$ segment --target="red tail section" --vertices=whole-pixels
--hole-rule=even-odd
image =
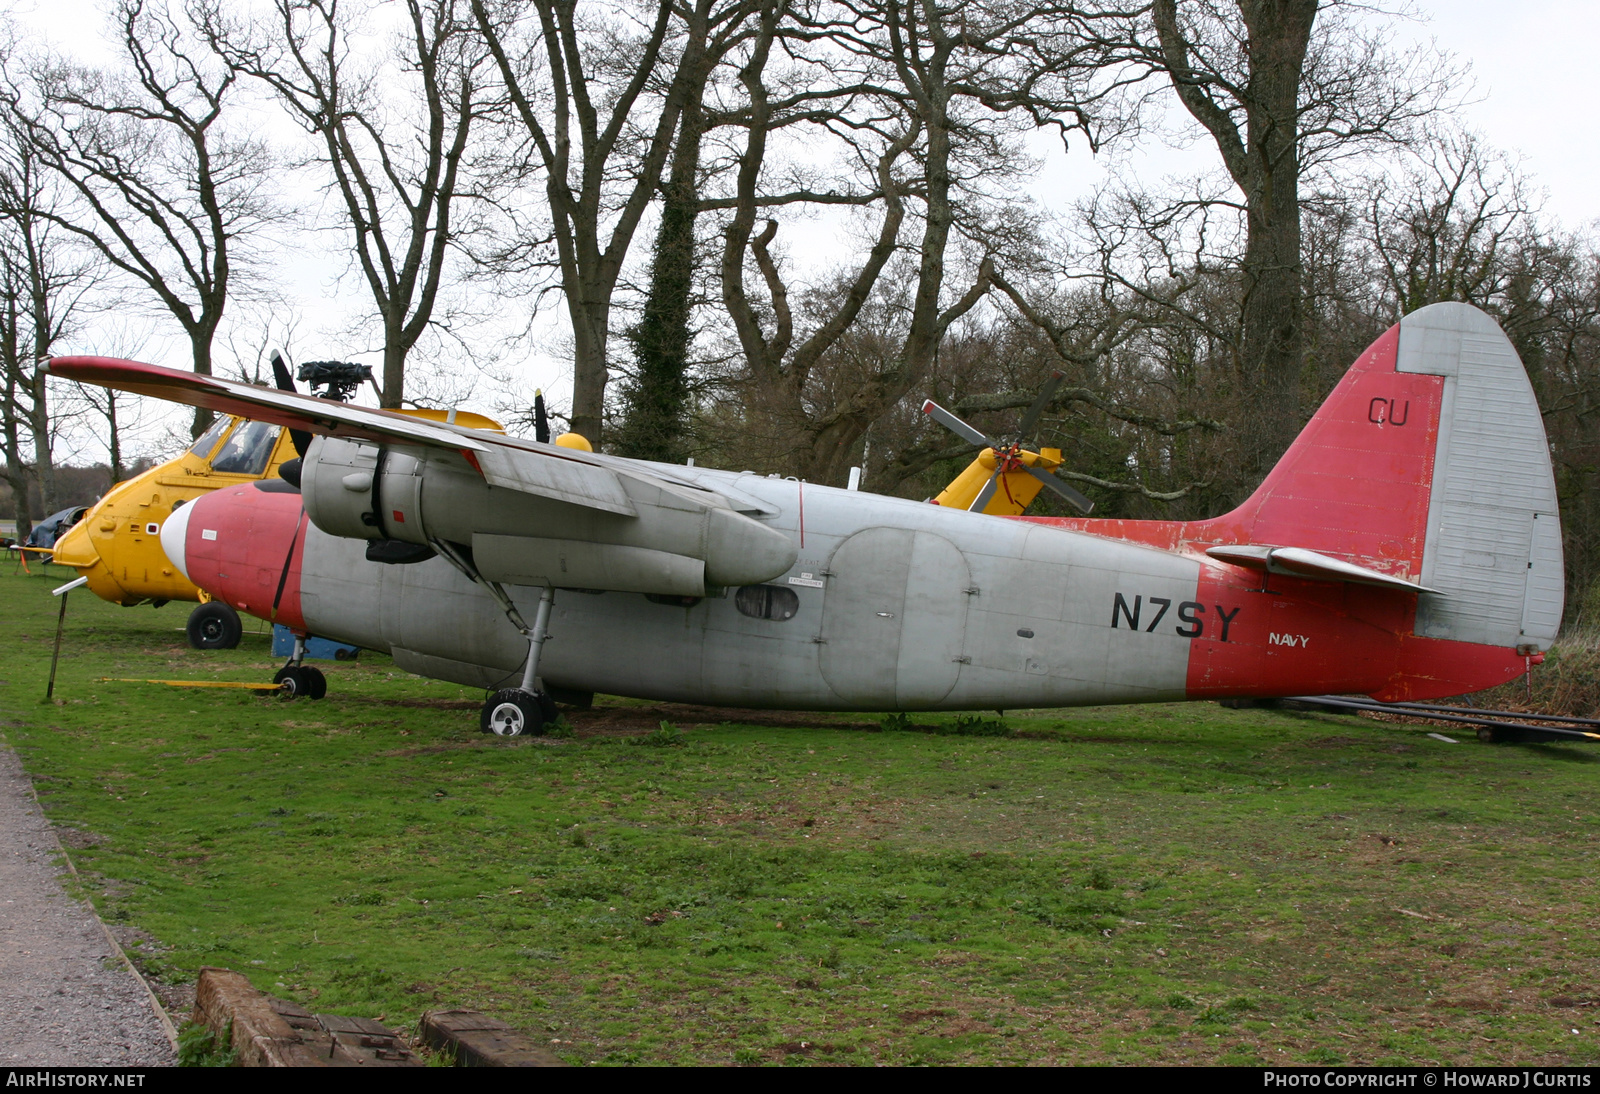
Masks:
[[[1538,517],[1554,513],[1554,484],[1531,387],[1509,344],[1490,318],[1464,305],[1442,304],[1415,313],[1387,331],[1356,361],[1259,488],[1232,513],[1197,522],[1040,518],[1044,523],[1187,554],[1201,562],[1198,600],[1242,605],[1227,642],[1210,634],[1192,643],[1188,691],[1192,697],[1293,695],[1327,691],[1364,692],[1386,700],[1442,697],[1490,687],[1517,676],[1555,632],[1546,607],[1534,622],[1534,567],[1542,565],[1541,605],[1555,581],[1555,620],[1559,621],[1559,574],[1549,577],[1550,559],[1540,555]],[[1204,552],[1218,545],[1306,549],[1435,590],[1430,594],[1307,578],[1222,563]],[[1472,507],[1500,466],[1525,468],[1524,480],[1492,501]],[[1559,572],[1559,525],[1555,525],[1555,566]],[[1422,596],[1426,626],[1417,609]]]
[[[1400,328],[1397,323],[1361,355],[1257,490],[1238,508],[1219,517],[1197,522],[1033,518],[1095,534],[1174,550],[1202,552],[1208,547],[1227,543],[1301,547],[1329,554],[1411,581],[1419,580],[1443,400],[1444,377],[1396,373]]]

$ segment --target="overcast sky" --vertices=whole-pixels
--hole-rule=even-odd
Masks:
[[[1424,18],[1397,25],[1399,40],[1435,41],[1470,65],[1476,93],[1464,112],[1468,125],[1480,132],[1490,146],[1519,154],[1536,192],[1542,192],[1544,215],[1571,230],[1600,219],[1600,146],[1595,104],[1600,103],[1600,68],[1592,60],[1593,45],[1600,41],[1600,4],[1575,0],[1529,0],[1513,5],[1500,0],[1425,0],[1417,6]],[[359,348],[333,332],[371,307],[363,288],[353,278],[334,284],[343,264],[331,250],[309,255],[293,270],[286,288],[299,299],[300,323],[296,349],[313,356],[353,355]],[[95,35],[104,24],[103,5],[85,0],[0,0],[20,23],[88,62],[107,56]],[[1076,148],[1070,156],[1050,158],[1033,189],[1044,206],[1061,210],[1104,178],[1104,166]],[[512,368],[529,396],[534,385],[545,388],[558,406],[566,405],[571,375],[559,353],[560,308],[551,308],[548,346]],[[792,233],[793,238],[809,237],[818,254],[836,253],[853,242],[843,221],[824,219],[813,232]],[[1163,174],[1185,170],[1188,163],[1211,167],[1215,154],[1202,143],[1187,154],[1156,152],[1147,157],[1150,169]],[[181,342],[150,343],[144,357],[181,366],[188,362]],[[85,344],[73,350],[115,352],[111,346]],[[89,333],[88,341],[111,342],[112,335]],[[648,252],[648,238],[635,242],[640,256]],[[377,364],[379,357],[369,354],[359,358]],[[492,409],[482,397],[476,409]]]

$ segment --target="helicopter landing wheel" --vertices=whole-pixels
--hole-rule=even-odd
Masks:
[[[213,600],[199,605],[191,612],[186,627],[187,636],[191,647],[198,649],[230,649],[238,647],[242,634],[242,623],[238,614],[231,606],[223,602]]]
[[[274,677],[274,683],[278,684],[287,698],[296,698],[303,697],[315,700],[324,698],[327,690],[326,678],[321,671],[313,667],[288,665],[278,671]]]
[[[554,705],[544,694],[517,688],[499,690],[483,705],[480,724],[481,731],[508,738],[543,734],[546,723],[553,721]]]

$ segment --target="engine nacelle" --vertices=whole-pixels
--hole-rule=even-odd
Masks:
[[[787,572],[798,555],[790,536],[730,509],[719,496],[633,476],[618,477],[636,514],[624,515],[488,483],[456,453],[402,449],[324,437],[315,441],[302,464],[302,498],[311,521],[332,536],[427,545],[434,538],[483,552],[477,564],[486,577],[514,584],[596,588],[678,595],[704,595],[707,588],[759,584]]]
[[[425,462],[414,455],[375,444],[322,437],[315,440],[303,462],[301,481],[303,503],[312,522],[330,535],[367,540],[389,539],[421,544],[428,542],[421,520],[421,470]],[[455,540],[442,529],[432,534]]]

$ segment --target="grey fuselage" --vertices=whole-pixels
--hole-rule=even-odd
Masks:
[[[790,570],[763,583],[792,593],[797,603],[790,618],[759,618],[741,610],[738,589],[715,589],[689,606],[649,599],[641,593],[556,589],[540,674],[547,685],[649,699],[737,706],[807,709],[957,710],[1183,699],[1191,642],[1170,625],[1152,633],[1113,625],[1115,593],[1180,603],[1194,600],[1201,563],[1192,558],[1051,527],[759,475],[646,464],[663,477],[741,495],[760,506],[760,522],[791,537],[798,555]],[[440,557],[407,566],[367,562],[364,541],[329,535],[312,524],[305,541],[300,598],[306,626],[319,635],[391,653],[399,667],[420,675],[490,688],[516,684],[528,645],[489,594]],[[542,589],[508,584],[504,588],[529,620]]]

